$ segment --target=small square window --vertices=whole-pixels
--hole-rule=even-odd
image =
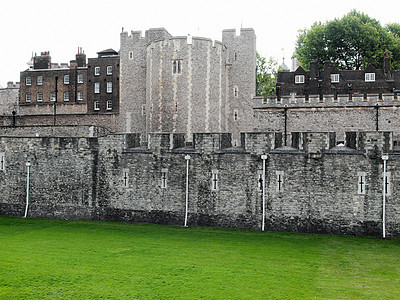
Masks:
[[[55,92],[51,92],[50,95],[50,101],[54,102],[55,100],[56,102],[56,93]]]
[[[95,68],[95,74],[93,74],[97,76],[100,75],[100,68],[101,67],[97,66]]]
[[[26,77],[26,85],[29,85],[29,87],[32,83],[31,77]]]
[[[83,91],[78,91],[77,96],[77,100],[82,101],[83,99]]]
[[[100,83],[99,82],[95,82],[94,85],[94,93],[98,94],[99,92],[100,94]]]
[[[107,66],[107,75],[112,75],[112,66]]]
[[[112,100],[107,100],[107,105],[106,109],[108,110],[112,110]]]
[[[38,76],[37,79],[37,85],[39,86],[43,85],[43,76]]]
[[[79,84],[80,82],[80,84],[83,83],[83,74],[78,74],[77,80]]]
[[[28,93],[26,95],[26,102],[29,103],[31,102],[31,95],[32,94]]]
[[[100,106],[99,101],[94,101],[94,110],[96,110],[96,111],[100,110]]]
[[[365,73],[365,82],[374,82],[375,80],[375,73]]]
[[[107,82],[107,93],[112,93],[112,82]]]
[[[63,95],[63,100],[66,102],[70,101],[69,100],[69,92],[64,92]]]
[[[295,78],[295,83],[298,84],[303,84],[305,81],[305,76],[303,75],[296,75]]]
[[[37,102],[42,102],[43,100],[43,95],[40,91],[38,94],[37,92]]]
[[[331,83],[338,83],[339,81],[339,74],[332,74],[330,75],[331,79]]]
[[[69,75],[64,75],[64,84],[69,84],[70,83],[70,79]]]

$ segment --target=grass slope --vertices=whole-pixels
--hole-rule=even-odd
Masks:
[[[317,298],[340,299],[347,298],[400,299],[400,239],[384,240],[372,238],[269,232],[265,233],[247,230],[219,229],[194,227],[184,228],[173,226],[103,222],[27,219],[0,217],[0,298],[5,299],[169,299],[294,299]]]

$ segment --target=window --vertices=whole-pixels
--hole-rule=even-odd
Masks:
[[[218,170],[212,170],[212,175],[211,190],[214,191],[218,190]]]
[[[234,96],[235,98],[238,97],[238,88],[236,85],[234,88]]]
[[[94,85],[94,93],[99,93],[100,91],[100,83],[99,82],[95,82]]]
[[[107,66],[107,75],[112,75],[112,66]]]
[[[391,196],[391,172],[386,172],[385,187],[385,194],[389,196],[390,194]]]
[[[141,113],[142,115],[146,115],[146,104],[143,104],[142,106]]]
[[[276,192],[282,192],[283,190],[283,179],[284,171],[276,171]]]
[[[129,54],[129,59],[132,60],[133,58],[133,51],[130,51]]]
[[[43,100],[43,95],[40,91],[38,94],[37,92],[37,102],[42,102]]]
[[[70,101],[69,100],[69,92],[64,92],[63,95],[63,100],[66,102]]]
[[[300,84],[304,83],[305,80],[305,76],[303,75],[296,75],[295,78],[295,82],[296,84]]]
[[[107,82],[107,93],[112,93],[112,82]]]
[[[125,188],[129,187],[129,169],[123,169],[122,174],[123,185]]]
[[[77,100],[78,100],[82,101],[83,99],[83,91],[78,91],[77,94]]]
[[[94,110],[97,110],[95,111],[100,110],[100,108],[99,101],[94,101]]]
[[[112,100],[107,100],[107,104],[106,102],[107,106],[106,109],[108,110],[112,110]]]
[[[26,77],[26,85],[29,85],[30,86],[32,82],[31,77]]]
[[[365,73],[365,82],[374,82],[375,80],[375,73]]]
[[[237,121],[238,119],[238,111],[236,110],[234,110],[233,117],[234,121]]]
[[[31,94],[30,93],[26,93],[26,101],[27,103],[31,102]]]
[[[78,83],[83,83],[83,74],[78,74],[77,79]]]
[[[338,83],[339,81],[339,74],[332,74],[330,75],[331,81],[331,83]]]
[[[167,188],[167,179],[168,169],[164,169],[164,167],[161,171],[161,188],[165,188],[163,189]]]
[[[360,194],[365,194],[366,186],[366,173],[364,172],[359,172],[357,173],[358,177],[358,189],[357,193]]]
[[[55,100],[56,102],[56,93],[54,92],[50,92],[50,101],[54,102]]]
[[[43,76],[38,76],[37,79],[37,85],[39,86],[43,85]]]
[[[297,93],[295,92],[290,92],[290,103],[296,103],[296,97]]]
[[[97,66],[95,68],[95,74],[93,74],[97,76],[100,75],[100,68],[101,67]]]
[[[0,170],[5,171],[5,154],[6,153],[2,152],[0,154]]]
[[[182,70],[182,61],[180,60],[173,60],[173,74],[181,74]]]
[[[64,84],[69,84],[70,83],[70,79],[69,75],[64,75]]]

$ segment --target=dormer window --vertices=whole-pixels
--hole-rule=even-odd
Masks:
[[[375,73],[365,73],[365,82],[374,82],[375,80]]]
[[[298,84],[303,84],[305,80],[305,76],[303,75],[296,75],[295,78],[295,83]]]
[[[339,74],[332,74],[330,75],[331,81],[331,83],[338,83],[339,81]]]

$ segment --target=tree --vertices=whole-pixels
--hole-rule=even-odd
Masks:
[[[392,61],[392,67],[400,68],[400,58],[398,52],[400,41],[400,24],[390,24],[383,28],[378,21],[363,13],[353,10],[340,19],[335,19],[325,23],[317,22],[312,25],[310,29],[305,29],[299,34],[297,42],[295,55],[303,67],[307,68],[315,55],[318,57],[321,68],[324,60],[328,60],[339,68],[344,69],[358,69],[365,68],[369,63],[378,68],[382,66],[385,52],[388,51]]]
[[[268,60],[264,57],[262,57],[257,51],[256,55],[257,59],[257,95],[266,97],[276,95],[276,77],[278,69],[278,62],[274,58],[270,57]]]

